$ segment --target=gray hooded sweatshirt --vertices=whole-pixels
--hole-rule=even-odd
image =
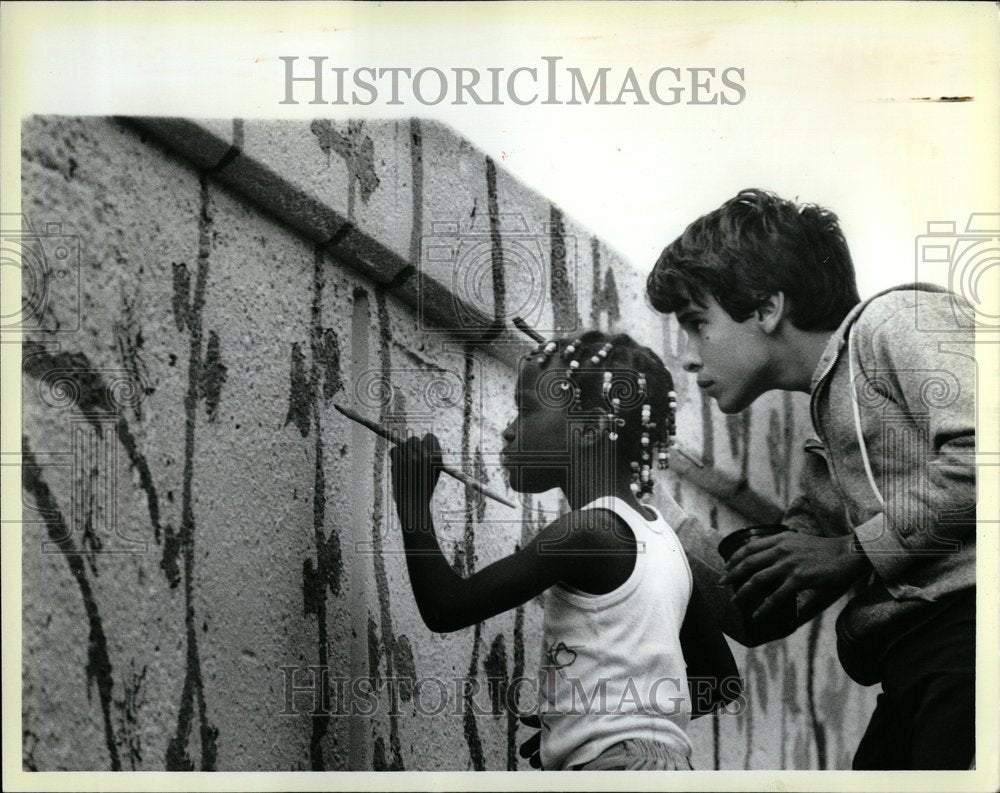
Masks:
[[[782,521],[793,529],[823,536],[842,536],[852,532],[871,564],[870,576],[839,589],[803,591],[797,598],[799,624],[811,618],[854,586],[854,591],[838,621],[838,631],[854,640],[867,641],[876,636],[891,638],[940,597],[975,586],[975,415],[976,375],[973,311],[964,300],[935,285],[913,284],[889,289],[857,305],[832,335],[811,380],[811,415],[816,438],[807,441],[802,494],[788,509]],[[663,513],[679,533],[703,592],[711,599],[724,631],[745,645],[758,643],[716,582],[725,568],[716,548],[720,536],[689,515]]]

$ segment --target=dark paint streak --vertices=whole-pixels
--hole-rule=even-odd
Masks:
[[[492,158],[486,157],[486,177],[488,212],[491,247],[492,283],[494,299],[494,318],[503,321],[506,317],[506,294],[503,251],[499,215],[496,166]]]
[[[369,680],[373,691],[377,691],[381,686],[381,676],[379,668],[380,658],[381,653],[378,632],[378,626],[369,612],[367,624],[367,642],[369,669]]]
[[[379,179],[375,170],[375,160],[374,143],[369,135],[362,135],[364,121],[348,121],[346,134],[339,131],[331,120],[317,119],[311,123],[310,130],[316,136],[319,147],[326,155],[329,164],[331,150],[344,160],[348,170],[348,219],[353,222],[355,211],[355,198],[356,190],[360,189],[362,201],[366,204],[379,184]]]
[[[175,588],[179,585],[181,576],[178,561],[181,549],[180,536],[174,532],[172,526],[169,524],[164,527],[165,535],[160,566],[171,588]]]
[[[692,380],[692,376],[683,372],[683,368],[679,356],[675,352],[675,346],[681,353],[683,349],[682,345],[677,345],[675,336],[676,324],[675,320],[665,315],[661,315],[662,339],[662,352],[661,357],[668,370],[672,373],[679,406],[683,406],[687,399]]]
[[[311,397],[312,388],[306,370],[305,358],[298,342],[293,342],[290,357],[290,372],[289,405],[284,424],[294,423],[303,438],[308,435],[312,412]]]
[[[792,457],[794,452],[795,433],[792,394],[784,391],[781,412],[776,408],[772,409],[769,420],[769,426],[766,438],[768,449],[768,459],[774,482],[776,491],[786,505],[791,500]]]
[[[184,331],[188,325],[190,278],[186,264],[182,263],[172,263],[173,279],[172,302],[172,309],[178,331]]]
[[[591,281],[592,287],[590,321],[590,327],[595,329],[599,327],[602,299],[601,291],[599,287],[601,282],[601,265],[600,242],[597,237],[591,237],[592,280]]]
[[[713,770],[719,770],[721,765],[720,750],[720,717],[719,710],[717,709],[711,712],[712,724],[713,756]]]
[[[478,677],[482,623],[476,623],[474,630],[472,652],[464,686],[463,730],[474,770],[485,770],[485,761],[480,737],[474,711],[473,695]],[[463,391],[463,416],[461,450],[462,467],[463,473],[470,474],[470,442],[472,426],[474,363],[475,350],[469,346],[464,349]],[[462,550],[463,576],[469,576],[474,572],[476,565],[474,518],[477,493],[467,486],[464,490],[464,533]]]
[[[739,461],[742,479],[746,480],[749,470],[750,438],[752,407],[749,407],[737,414],[726,414],[725,420],[731,454],[734,459]]]
[[[707,467],[714,464],[714,416],[712,408],[711,399],[706,393],[700,391],[702,427],[703,436],[701,458],[703,464]]]
[[[209,422],[214,422],[216,416],[222,388],[227,378],[227,368],[221,361],[219,338],[214,331],[210,331],[207,346],[205,361],[201,373],[200,392],[206,403],[206,408]]]
[[[387,761],[385,742],[383,736],[377,736],[374,742],[372,754],[372,769],[379,772],[391,770]]]
[[[745,744],[744,749],[743,767],[745,771],[750,769],[750,761],[752,749],[752,738],[754,730],[754,715],[755,709],[752,701],[749,696],[745,713],[745,719],[743,720]],[[753,654],[753,649],[748,648],[745,658],[747,671],[744,675],[744,679],[749,683],[754,661]]]
[[[784,446],[781,441],[782,431],[782,423],[777,409],[773,408],[770,412],[766,440],[768,451],[768,460],[774,483],[775,489],[780,497],[783,493],[783,487],[785,480],[785,472],[789,462],[784,455]]]
[[[496,636],[491,644],[489,652],[483,662],[483,671],[486,676],[492,715],[499,717],[504,707],[508,683],[507,657],[506,646],[503,633]]]
[[[311,357],[310,371],[306,374],[304,357],[299,346],[293,343],[291,362],[290,404],[285,424],[293,420],[304,438],[312,424],[314,434],[313,532],[317,559],[303,561],[303,602],[306,613],[316,615],[318,667],[329,670],[329,639],[327,623],[326,592],[328,587],[334,596],[339,594],[343,564],[339,536],[336,529],[325,534],[326,483],[320,401],[320,380],[326,400],[342,387],[339,372],[339,346],[334,330],[322,328],[322,307],[325,284],[324,257],[322,246],[317,246],[314,252],[313,286],[310,341]],[[328,676],[324,675],[319,699],[312,714],[310,742],[310,768],[315,771],[326,770],[322,744],[329,727],[330,715]]]
[[[789,657],[788,648],[788,642],[783,642],[782,647],[782,653],[784,660],[784,672],[782,684],[782,696],[780,750],[780,767],[785,768],[787,763],[788,723],[789,718],[798,715],[801,711],[797,698],[799,693],[797,667]]]
[[[119,440],[126,452],[131,466],[138,472],[141,488],[146,495],[148,508],[156,542],[161,543],[161,528],[157,493],[147,461],[140,451],[121,409],[114,396],[113,387],[105,382],[99,371],[95,371],[86,355],[82,353],[51,353],[37,342],[25,341],[22,348],[22,369],[26,375],[42,382],[51,374],[57,373],[60,381],[72,380],[77,406],[99,437],[103,436],[103,420],[117,417],[116,428]]]
[[[378,644],[380,658],[385,660],[386,678],[394,678],[394,657],[389,650],[395,646],[395,636],[392,620],[390,593],[384,557],[383,534],[386,505],[383,500],[386,450],[386,440],[380,437],[375,442],[373,477],[373,491],[374,495],[372,536],[374,573],[379,610],[381,640]],[[380,289],[376,294],[379,335],[379,359],[380,371],[384,382],[391,382],[391,353],[392,331],[385,293]],[[388,745],[392,756],[387,761],[386,770],[404,770],[398,724],[398,691],[394,685],[388,688],[390,704],[388,711],[390,736]],[[381,401],[378,424],[385,426],[394,418],[406,418],[397,416],[391,406]]]
[[[319,582],[319,578],[316,571],[315,565],[312,559],[306,559],[303,563],[302,585],[303,593],[303,613],[306,615],[317,615],[319,611],[319,602],[323,595],[323,590]]]
[[[827,766],[827,746],[825,724],[820,721],[816,707],[815,696],[815,660],[823,621],[821,615],[810,623],[807,650],[807,670],[806,674],[807,700],[810,719],[813,729],[813,737],[816,745],[818,770],[825,770]]]
[[[478,676],[482,623],[477,623],[474,628],[474,633],[472,643],[472,654],[467,672],[463,694],[463,732],[469,751],[473,769],[477,771],[485,770],[485,762],[482,743],[479,733],[474,711],[475,707],[473,694],[476,689],[476,681]]]
[[[844,690],[844,681],[838,663],[832,657],[828,659],[827,677],[821,697],[822,703],[822,711],[825,716],[826,722],[832,724],[845,724],[845,711],[848,700],[847,691]],[[850,769],[850,760],[845,764],[838,757],[838,765]],[[850,758],[850,750],[842,746],[842,753],[846,749]],[[828,759],[832,753],[827,746]],[[839,733],[834,733],[838,735],[843,742],[843,735]]]
[[[399,692],[401,700],[405,703],[412,700],[416,674],[415,665],[411,643],[406,635],[401,635],[395,638],[393,650],[393,657],[397,680],[399,684]]]
[[[525,668],[524,603],[515,610],[515,615],[513,631],[513,664],[511,672],[511,680],[516,681],[523,679]],[[517,770],[517,746],[516,735],[519,724],[516,710],[520,704],[516,702],[512,702],[507,714],[507,770]],[[521,547],[515,546],[514,553],[518,552]]]
[[[122,365],[128,376],[128,382],[135,394],[143,395],[129,400],[136,421],[142,421],[142,396],[148,396],[154,393],[156,389],[149,385],[148,369],[141,355],[144,339],[135,319],[133,301],[126,296],[123,296],[123,320],[114,322],[114,332]]]
[[[579,327],[579,318],[576,305],[576,297],[571,286],[567,266],[567,255],[564,222],[561,210],[554,205],[550,205],[550,295],[552,303],[554,327],[560,332],[571,332]]]
[[[317,346],[317,350],[323,371],[323,395],[325,400],[329,400],[336,392],[342,389],[343,385],[340,374],[340,354],[338,338],[334,330],[330,328],[322,329],[322,335]]]
[[[168,743],[165,760],[166,770],[194,770],[194,764],[188,755],[188,743],[192,725],[194,704],[197,699],[201,746],[201,770],[216,770],[218,729],[208,721],[199,657],[194,600],[194,544],[196,527],[193,510],[193,489],[195,438],[197,410],[202,374],[202,312],[204,307],[211,248],[211,218],[209,210],[209,193],[207,177],[203,174],[200,180],[200,199],[198,264],[193,300],[183,304],[184,325],[190,331],[190,350],[188,386],[184,401],[185,415],[185,456],[183,476],[182,517],[178,540],[184,572],[185,620],[187,646],[185,675],[175,734]],[[178,308],[178,294],[175,290],[175,313]],[[178,282],[175,266],[175,289]],[[184,284],[185,296],[188,284]]]
[[[783,412],[784,416],[783,431],[785,458],[787,462],[784,468],[785,476],[783,487],[784,502],[786,506],[792,500],[792,467],[791,462],[795,444],[795,427],[793,394],[785,390],[782,394],[783,400]]]
[[[609,267],[605,273],[602,286],[599,272],[595,270],[595,278],[593,286],[592,309],[596,328],[602,326],[603,315],[608,315],[605,329],[611,332],[620,318],[620,300],[613,268]],[[592,242],[593,255],[597,263],[600,259],[598,242],[595,238]]]
[[[488,484],[489,482],[489,476],[480,447],[477,445],[474,456],[473,476],[479,481]],[[472,495],[475,510],[476,520],[481,522],[485,519],[487,506],[485,495],[479,491],[475,491]]]
[[[968,102],[975,101],[973,96],[942,96],[937,98],[929,97],[912,97],[910,101],[927,102],[951,103]]]
[[[123,698],[114,702],[118,711],[120,726],[118,744],[127,752],[131,770],[136,771],[142,762],[142,744],[139,726],[139,712],[145,703],[143,691],[148,665],[143,665],[140,672],[136,671],[134,657],[130,662],[130,675],[123,684]]]
[[[420,120],[413,117],[410,121],[411,157],[412,219],[409,258],[411,268],[420,261],[421,249],[423,234],[423,184],[424,180],[423,165],[422,134]]]
[[[122,770],[111,716],[113,686],[112,667],[109,656],[106,637],[95,597],[86,573],[81,555],[75,547],[58,505],[47,484],[41,476],[41,470],[30,448],[27,437],[22,437],[22,487],[31,495],[44,519],[50,541],[58,545],[79,588],[87,617],[89,628],[86,673],[88,700],[90,696],[92,683],[96,682],[103,716],[105,742],[109,752],[112,771]]]

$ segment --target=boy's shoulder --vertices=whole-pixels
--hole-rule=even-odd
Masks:
[[[913,337],[906,339],[903,334],[926,330],[932,331],[965,330],[971,328],[971,308],[961,297],[940,286],[916,283],[894,287],[877,294],[860,305],[852,320],[848,324],[856,329],[856,333],[866,335],[889,331],[892,337],[904,341],[915,341]]]

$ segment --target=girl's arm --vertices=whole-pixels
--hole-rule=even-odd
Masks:
[[[426,625],[435,632],[450,632],[472,625],[524,603],[560,581],[571,583],[586,579],[597,563],[599,546],[614,540],[613,532],[593,530],[593,522],[600,517],[588,513],[567,513],[540,531],[524,548],[465,579],[454,570],[443,553],[434,532],[430,502],[440,471],[433,468],[440,463],[440,449],[433,434],[422,439],[412,438],[391,450],[393,492],[401,524],[409,574],[419,612]]]

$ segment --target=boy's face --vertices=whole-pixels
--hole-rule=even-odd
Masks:
[[[770,376],[770,348],[767,335],[760,326],[756,315],[742,322],[735,321],[711,296],[705,296],[702,304],[691,303],[676,313],[678,321],[687,338],[681,359],[684,369],[695,374],[699,388],[716,400],[720,410],[728,414],[736,413],[744,409],[761,394],[775,387]]]

